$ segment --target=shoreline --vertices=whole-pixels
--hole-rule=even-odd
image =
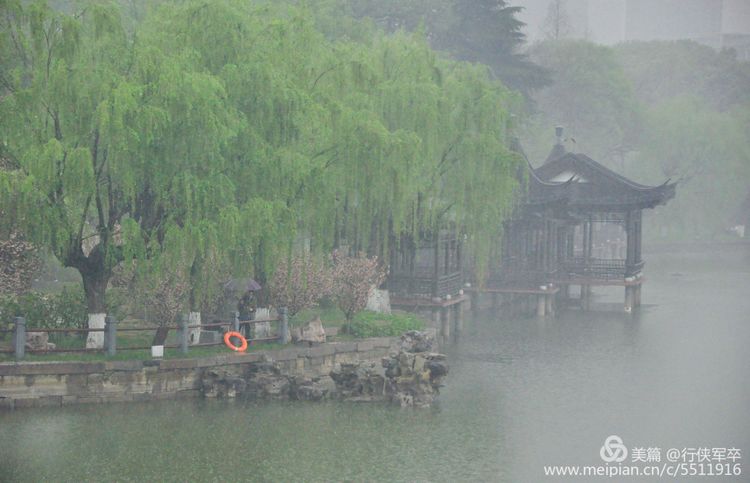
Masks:
[[[351,342],[331,342],[311,347],[292,347],[241,354],[232,353],[217,356],[171,359],[62,362],[58,361],[42,362],[36,361],[0,362],[0,411],[31,407],[63,406],[77,404],[142,401],[202,397],[202,380],[210,371],[229,370],[248,373],[257,370],[257,366],[271,364],[283,375],[290,377],[318,377],[329,374],[336,364],[350,364],[379,360],[388,354],[398,338],[378,337]]]

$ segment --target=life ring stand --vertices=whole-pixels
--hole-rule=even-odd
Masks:
[[[234,331],[229,331],[224,334],[224,342],[227,347],[236,352],[245,352],[248,346],[248,342],[245,338],[240,332]],[[231,340],[233,337],[238,339],[242,342],[239,346],[235,345]]]

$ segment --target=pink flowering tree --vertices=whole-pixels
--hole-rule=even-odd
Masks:
[[[348,323],[352,321],[354,315],[365,308],[372,287],[380,285],[385,278],[385,271],[379,266],[377,257],[368,258],[363,253],[356,256],[348,256],[334,251],[333,258],[333,286],[332,299],[344,314]]]
[[[0,237],[0,294],[9,294],[16,296],[28,292],[31,288],[33,278],[41,269],[42,261],[38,251],[35,246],[28,242],[19,233],[13,232],[6,238]]]
[[[173,269],[152,277],[143,284],[142,289],[151,317],[159,324],[151,345],[163,345],[169,332],[169,325],[176,322],[180,313],[185,309],[190,288],[187,276],[183,271]]]
[[[308,255],[306,256],[295,256],[290,259],[284,259],[278,264],[269,284],[269,290],[272,303],[277,308],[286,307],[290,317],[305,309],[316,306],[321,298],[330,294],[332,287],[332,271],[323,260]]]

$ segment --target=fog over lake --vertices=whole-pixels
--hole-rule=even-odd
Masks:
[[[750,251],[746,245],[722,249],[649,253],[650,265],[641,314],[633,316],[614,311],[582,313],[573,309],[551,319],[499,320],[487,311],[475,320],[468,318],[457,342],[446,349],[452,368],[437,406],[429,410],[402,409],[375,404],[184,401],[29,410],[0,413],[0,479],[26,481],[58,480],[179,481],[245,480],[258,481],[543,481],[543,465],[602,465],[599,451],[607,435],[618,434],[628,448],[750,447],[749,325]],[[596,304],[620,303],[621,291],[597,290]]]

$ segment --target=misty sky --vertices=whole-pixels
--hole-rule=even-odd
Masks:
[[[663,40],[692,39],[717,47],[735,45],[737,36],[742,37],[742,45],[750,44],[750,1],[746,0],[562,0],[568,21],[568,36],[587,39],[604,44],[612,44],[627,40]],[[549,5],[555,0],[512,0],[511,4],[525,7],[519,18],[527,24],[526,32],[530,41],[546,38],[545,21],[548,15]]]

